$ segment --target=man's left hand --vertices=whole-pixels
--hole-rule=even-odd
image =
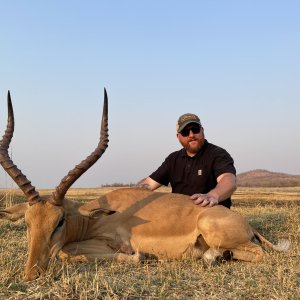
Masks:
[[[196,205],[198,205],[202,207],[207,207],[205,206],[211,207],[217,205],[218,205],[218,197],[213,195],[207,194],[195,194],[190,197]]]

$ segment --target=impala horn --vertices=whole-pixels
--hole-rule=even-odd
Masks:
[[[62,179],[60,183],[56,188],[52,195],[52,199],[49,200],[52,204],[57,205],[62,205],[64,197],[68,190],[75,181],[94,164],[95,164],[105,151],[108,145],[108,101],[107,96],[106,89],[104,89],[104,99],[102,119],[101,125],[100,136],[100,140],[96,148],[90,155],[73,169]]]
[[[22,172],[22,171],[18,169],[11,159],[8,153],[8,149],[13,136],[14,128],[14,116],[11,98],[9,90],[8,93],[7,98],[8,112],[7,127],[0,143],[0,162],[5,171],[6,171],[24,193],[30,205],[32,205],[42,200],[35,188]]]

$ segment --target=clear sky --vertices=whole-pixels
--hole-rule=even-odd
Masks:
[[[7,90],[11,91],[15,113],[16,125],[11,150],[14,162],[37,188],[55,187],[67,172],[93,151],[98,142],[100,121],[103,101],[103,87],[107,88],[109,99],[109,117],[110,141],[108,149],[99,161],[76,182],[74,187],[96,187],[104,184],[136,182],[156,169],[170,152],[181,149],[176,137],[175,125],[178,118],[182,113],[193,112],[200,116],[208,141],[224,148],[233,156],[238,173],[258,168],[300,175],[300,1],[222,1],[174,1],[163,0],[139,1],[73,1],[0,1],[0,132],[4,132],[7,118],[6,100]],[[11,187],[11,181],[1,170],[0,187]]]

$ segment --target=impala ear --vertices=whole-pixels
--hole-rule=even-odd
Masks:
[[[24,217],[25,215],[25,213],[28,207],[28,203],[26,201],[25,203],[17,204],[8,208],[2,209],[0,209],[0,219],[4,219],[9,220],[14,222]]]
[[[101,216],[106,215],[110,215],[115,213],[116,211],[103,208],[99,208],[89,209],[89,208],[87,209],[84,205],[79,208],[79,213],[84,216],[91,218],[99,218]]]

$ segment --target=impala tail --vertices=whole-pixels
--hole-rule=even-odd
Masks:
[[[282,252],[286,252],[289,250],[290,246],[290,241],[286,239],[281,239],[277,241],[279,242],[275,245],[266,239],[265,237],[255,230],[253,230],[255,236],[261,243],[264,247],[268,247],[274,250]]]

